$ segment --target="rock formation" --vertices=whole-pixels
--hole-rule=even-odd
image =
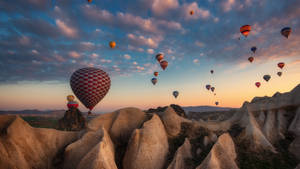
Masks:
[[[123,162],[123,168],[130,169],[162,169],[168,152],[168,146],[167,135],[165,131],[164,127],[160,119],[157,115],[153,115],[152,119],[144,123],[143,127],[140,129],[136,129],[133,133],[130,139],[125,156]]]
[[[191,145],[188,139],[186,138],[183,145],[179,147],[175,154],[175,155],[171,163],[168,167],[167,169],[183,169],[188,168],[188,167],[185,160],[189,158],[192,158],[191,149]]]
[[[77,108],[73,107],[70,108],[70,109],[66,111],[63,118],[59,120],[59,124],[58,129],[62,130],[71,131],[79,131],[86,128],[86,121],[82,114]]]
[[[64,148],[66,146],[77,139],[78,132],[68,132],[60,131],[53,129],[34,128],[30,126],[18,116],[8,116],[4,115],[0,117],[0,129],[1,133],[0,136],[0,168],[3,169],[21,168],[24,169],[41,168],[45,169],[56,168],[59,164],[61,159],[56,158],[59,154]]]

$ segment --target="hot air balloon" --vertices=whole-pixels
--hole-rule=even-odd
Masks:
[[[105,96],[108,92],[110,88],[111,82],[109,75],[101,69],[89,67],[85,67],[87,68],[82,68],[75,71],[72,75],[70,79],[70,85],[72,89],[72,90],[76,96],[86,108],[87,108],[91,111]]]
[[[265,75],[264,74],[263,79],[268,82],[270,80],[271,76],[269,75]]]
[[[72,95],[68,95],[67,98],[68,101],[72,101],[76,98]]]
[[[90,3],[93,1],[91,0],[86,0]]]
[[[190,15],[193,15],[194,13],[194,11],[192,9],[190,12]]]
[[[211,87],[211,91],[214,92],[215,88],[216,87]]]
[[[214,70],[210,70],[210,73],[213,74],[214,72]]]
[[[251,49],[252,52],[255,53],[257,49],[256,45],[255,47],[254,45]]]
[[[164,55],[160,53],[156,55],[156,60],[159,62],[164,59]]]
[[[158,72],[154,72],[154,76],[158,77],[157,76],[160,74]]]
[[[154,86],[157,82],[157,78],[152,78],[151,81]]]
[[[210,90],[211,86],[212,85],[207,84],[206,87],[207,90]]]
[[[169,63],[165,60],[164,60],[160,62],[160,65],[163,70],[165,70],[167,68],[168,64]]]
[[[109,45],[111,48],[115,48],[116,44],[116,42],[112,41],[111,42],[110,40]]]
[[[259,88],[261,84],[260,82],[256,82],[255,84],[257,88]]]
[[[277,72],[277,75],[280,77],[282,74],[282,72]]]
[[[240,30],[241,34],[243,34],[246,38],[248,36],[251,30],[251,26],[249,25],[245,25],[241,27],[240,26]]]
[[[218,105],[219,103],[220,102],[215,102],[215,105]]]
[[[281,69],[285,66],[285,63],[284,62],[280,62],[276,65]]]
[[[176,99],[178,97],[179,93],[178,91],[173,91],[173,95]]]
[[[214,96],[216,96],[216,93],[214,93]]]
[[[248,60],[251,64],[252,63],[254,59],[253,57],[249,57]]]
[[[74,108],[78,108],[78,102],[74,101],[69,101],[67,105],[68,108],[70,109],[74,107]]]
[[[286,27],[281,30],[281,34],[285,37],[288,38],[292,30],[290,27]]]

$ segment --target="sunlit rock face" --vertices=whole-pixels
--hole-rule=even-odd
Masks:
[[[23,168],[21,169],[44,168],[55,168],[58,164],[60,160],[55,158],[61,151],[63,152],[64,147],[77,139],[78,132],[68,132],[60,131],[53,129],[34,128],[29,125],[18,116],[10,116],[0,116],[0,132],[1,130],[0,139],[0,168],[2,169]]]

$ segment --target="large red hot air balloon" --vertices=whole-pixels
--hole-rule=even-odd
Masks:
[[[249,25],[245,25],[241,27],[240,26],[240,30],[241,34],[243,34],[246,38],[248,36],[251,30],[251,26]]]
[[[160,62],[160,65],[163,70],[165,70],[168,65],[168,62],[165,60],[164,60]]]
[[[99,101],[100,102],[108,92],[110,88],[111,82],[109,75],[107,73],[100,69],[89,67],[86,68],[82,68],[75,71],[72,75],[70,81],[70,83],[72,90],[76,96],[86,108],[87,108],[91,111]]]
[[[277,64],[280,69],[282,69],[285,65],[285,63],[284,62],[280,62]]]
[[[164,55],[160,53],[156,55],[156,60],[159,62],[164,59]]]
[[[256,82],[255,84],[257,88],[259,88],[261,84],[260,82]]]

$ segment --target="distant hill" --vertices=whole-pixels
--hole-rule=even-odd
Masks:
[[[4,110],[0,111],[0,115],[5,115],[9,114],[16,115],[33,116],[63,116],[65,112],[65,110],[49,110],[43,111],[34,109],[32,110],[22,110],[10,111],[6,111]]]
[[[188,106],[186,107],[182,107],[187,114],[190,112],[209,112],[224,111],[228,111],[233,109],[237,109],[236,108],[224,107],[208,106]]]

